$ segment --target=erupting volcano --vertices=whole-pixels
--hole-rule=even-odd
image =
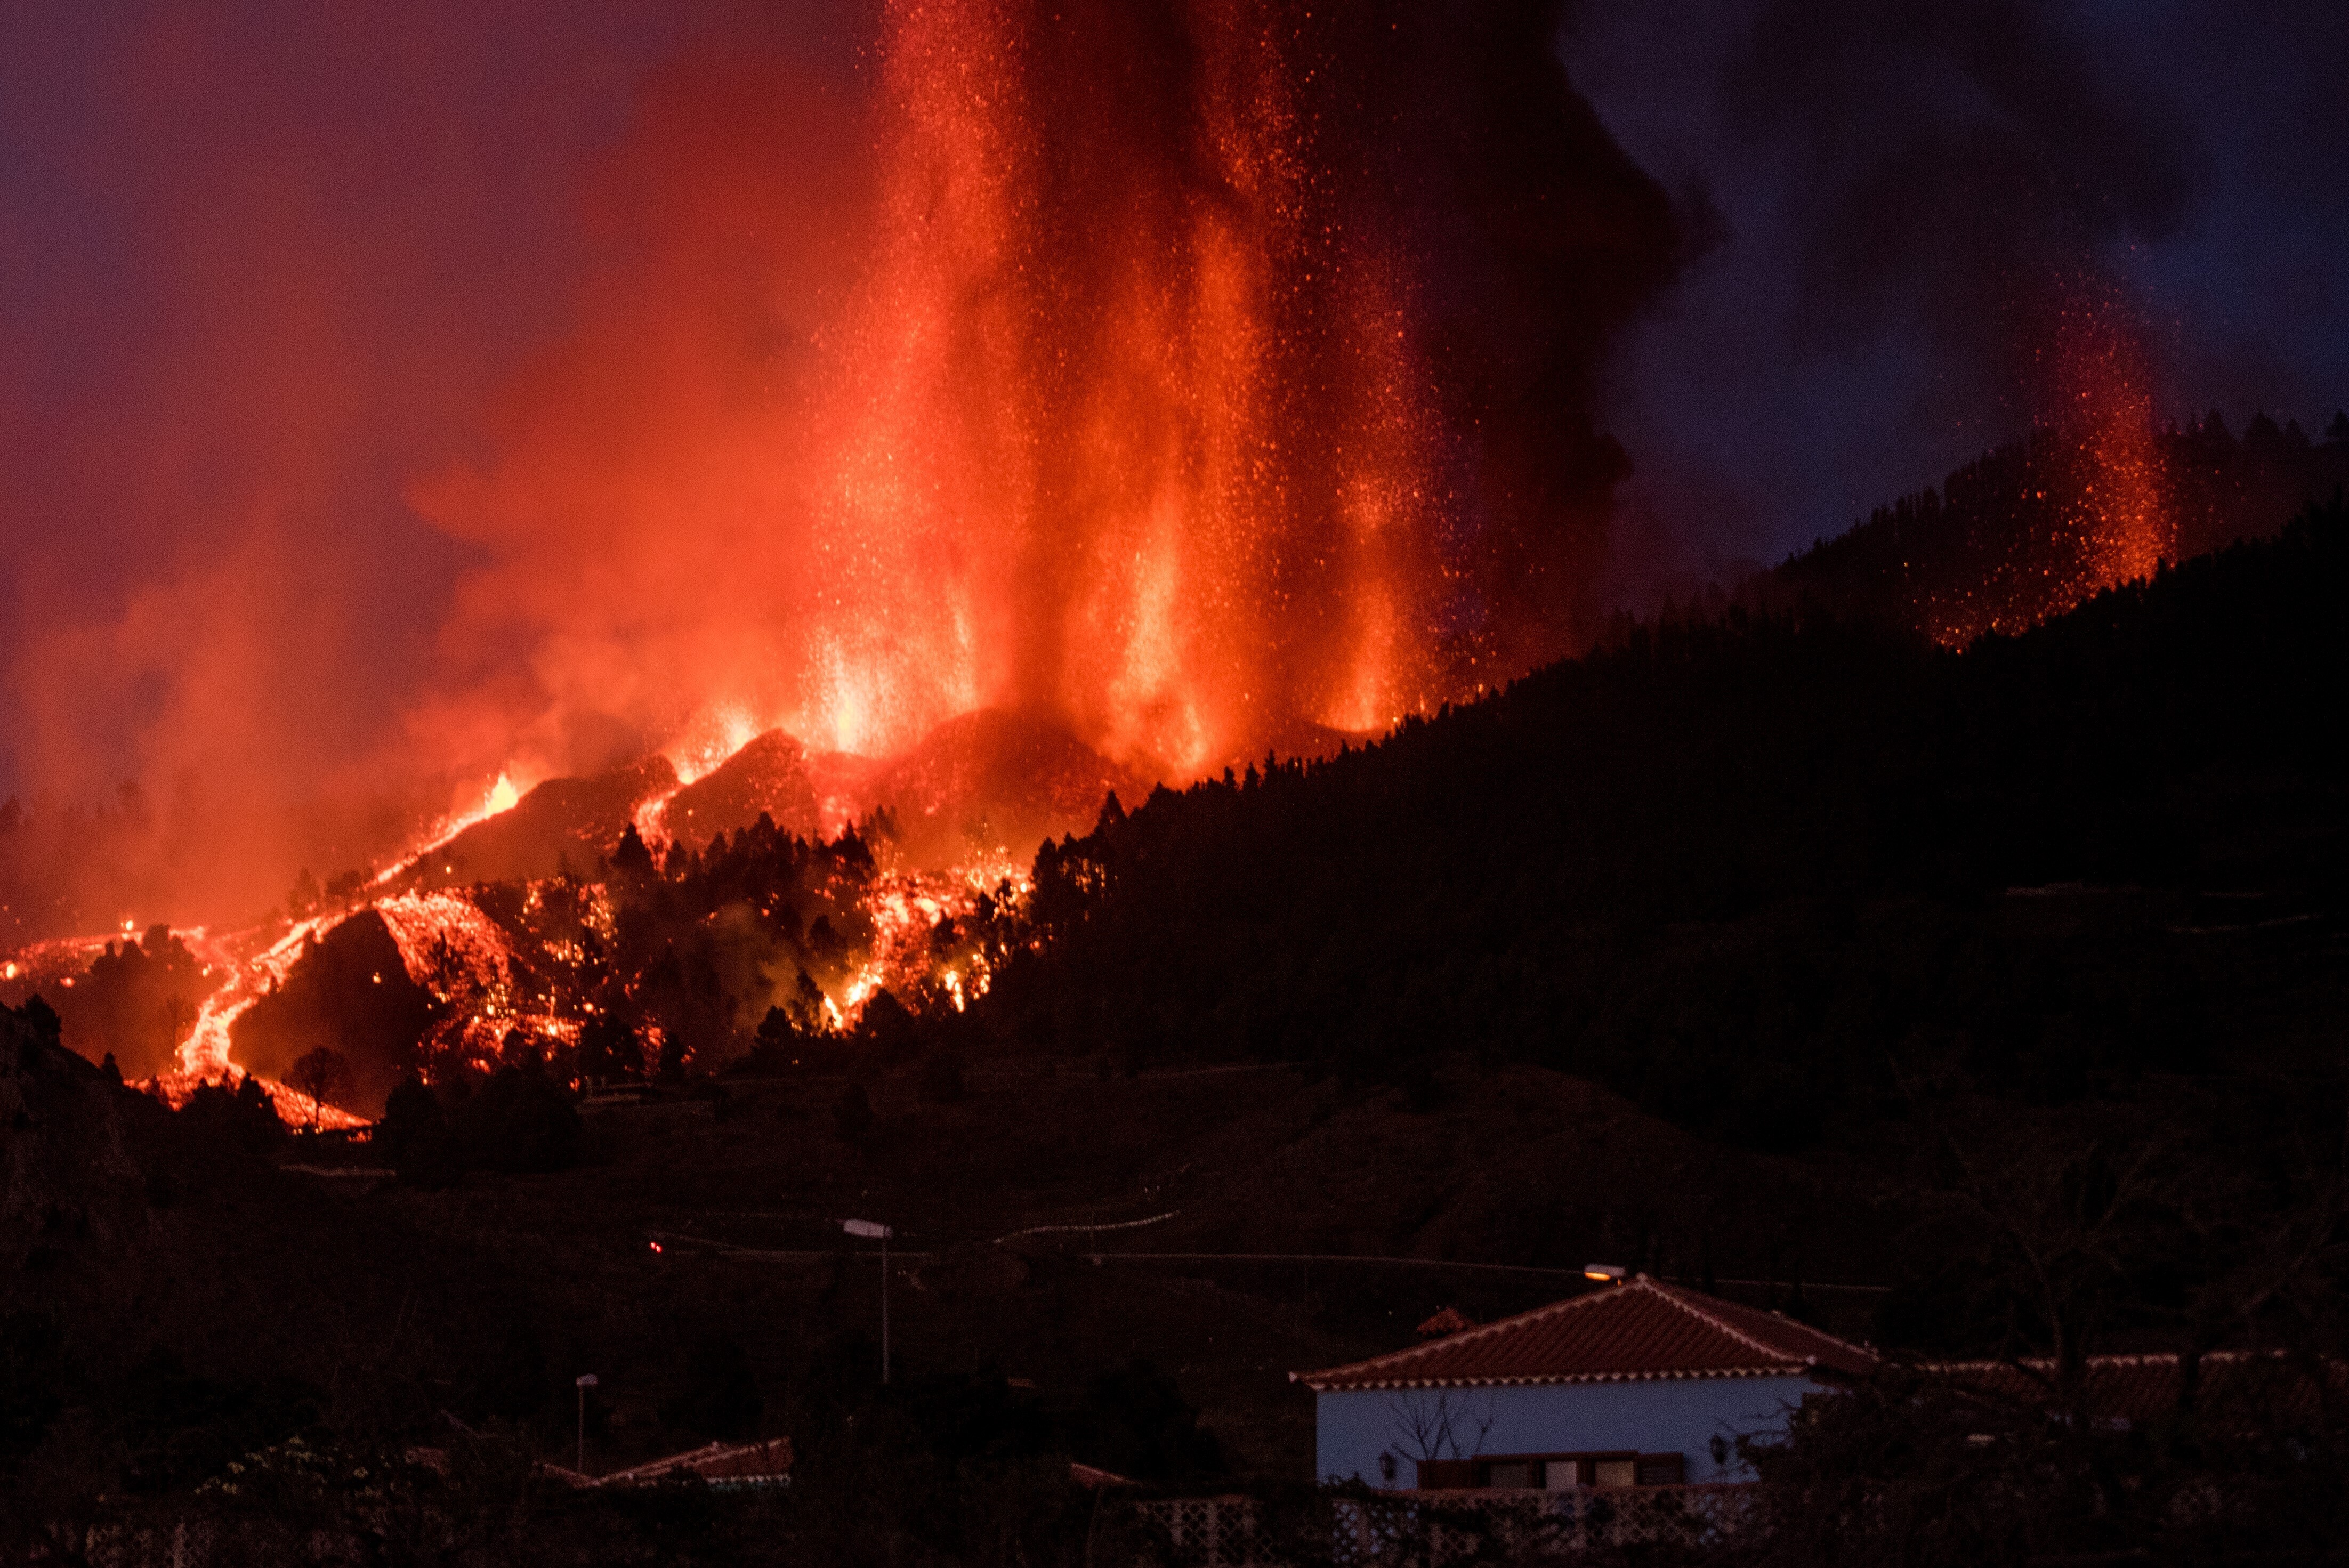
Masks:
[[[916,1008],[961,1008],[988,987],[1040,842],[1091,828],[1105,804],[1281,757],[1320,756],[1586,645],[1600,624],[1609,506],[1628,459],[1596,422],[1597,381],[1613,342],[1671,277],[1682,253],[1671,206],[1567,81],[1556,0],[1455,9],[1397,1],[1309,8],[1288,0],[887,0],[849,71],[745,48],[689,49],[652,76],[585,202],[595,253],[564,334],[511,380],[472,460],[434,466],[408,488],[416,512],[474,554],[386,773],[408,782],[266,919],[253,891],[169,896],[161,874],[105,898],[102,922],[218,916],[179,946],[63,943],[0,978],[14,995],[87,962],[104,997],[65,1008],[76,1037],[134,1032],[133,1074],[283,1073],[317,1043],[364,1040],[353,1098],[373,1104],[403,1072],[485,1066],[517,1049],[564,1054],[575,1068],[695,1060],[849,1027],[883,991]],[[1879,530],[1861,586],[1945,644],[2024,625],[2175,556],[2178,538],[2131,313],[2091,289],[2043,321],[2047,403],[2066,433],[1963,529]],[[454,778],[460,809],[426,823],[412,804]],[[1821,571],[1798,562],[1779,575],[1806,596]],[[204,815],[186,789],[167,838]]]
[[[599,255],[568,331],[509,386],[480,460],[440,468],[409,487],[416,511],[477,554],[443,631],[435,694],[413,707],[390,773],[475,780],[444,823],[325,851],[391,868],[297,887],[284,918],[213,942],[213,995],[181,996],[181,1068],[284,1068],[305,1042],[352,1026],[348,983],[424,1020],[362,1078],[444,1057],[482,1057],[512,1031],[567,1045],[641,987],[595,954],[629,933],[541,917],[621,866],[624,831],[714,920],[750,923],[700,958],[647,949],[632,963],[702,968],[706,994],[647,1037],[690,1026],[745,1038],[770,1004],[838,1027],[881,985],[958,1006],[986,978],[954,924],[1018,878],[1041,839],[1089,827],[1105,801],[1278,754],[1322,754],[1574,647],[1596,614],[1609,496],[1627,462],[1594,421],[1594,381],[1611,339],[1670,278],[1677,244],[1668,202],[1571,89],[1556,53],[1556,0],[1452,10],[1397,3],[1311,9],[1281,0],[890,0],[846,74],[749,49],[691,49],[651,77],[586,203]],[[107,896],[150,920],[160,898]],[[216,888],[180,917],[233,903]]]

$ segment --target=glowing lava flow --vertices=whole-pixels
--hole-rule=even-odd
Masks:
[[[616,1010],[655,1055],[679,1019],[658,1009],[674,1005],[676,981],[648,980],[644,953],[616,967],[620,932],[613,895],[642,893],[639,870],[614,889],[564,876],[406,891],[279,923],[223,932],[200,925],[178,932],[208,986],[176,1051],[177,1068],[147,1081],[171,1104],[183,1104],[203,1084],[255,1079],[291,1124],[347,1128],[362,1120],[240,1067],[233,1058],[238,1026],[322,947],[345,955],[389,940],[410,987],[392,1006],[417,1019],[417,1035],[402,1037],[394,1071],[489,1071],[515,1059],[517,1037],[548,1056],[581,1047],[589,1020]],[[736,978],[730,1009],[697,1021],[691,1050],[740,1046],[767,1006],[777,971],[823,990],[822,1026],[845,1033],[884,987],[914,1009],[964,1008],[993,981],[986,913],[1019,904],[1030,887],[1025,869],[1006,847],[971,841],[963,865],[950,872],[892,870],[860,839],[810,843],[765,823],[738,831],[732,847],[700,846],[670,885],[710,901],[675,935],[719,921],[735,953],[751,954],[748,980]],[[67,988],[119,935],[50,943],[10,957],[5,980]],[[246,1047],[281,1064],[313,1042],[272,1020]],[[369,1050],[363,1026],[355,1041],[326,1037],[337,1049]],[[728,759],[714,752],[696,758],[702,774]],[[336,959],[318,971],[321,985],[335,985]],[[343,928],[369,916],[382,933]],[[703,872],[701,852],[728,870]],[[673,977],[676,954],[663,939]]]
[[[282,983],[299,959],[309,938],[331,929],[347,915],[339,913],[296,922],[285,934],[255,954],[252,946],[263,934],[259,929],[218,935],[200,926],[179,934],[192,952],[206,964],[206,973],[224,973],[227,981],[200,1004],[190,1036],[179,1047],[181,1067],[178,1072],[158,1075],[150,1086],[171,1104],[181,1105],[199,1085],[208,1082],[236,1082],[248,1076],[230,1060],[232,1026],[272,985]],[[344,1129],[367,1125],[367,1119],[317,1102],[278,1081],[257,1078],[288,1125]]]
[[[475,806],[441,820],[423,835],[423,841],[394,857],[388,867],[373,879],[378,886],[390,882],[416,861],[443,847],[467,830],[514,808],[525,791],[514,783],[512,769],[502,770]]]
[[[201,1082],[241,1074],[230,1060],[232,1025],[272,985],[282,983],[301,954],[306,939],[330,929],[345,916],[338,914],[298,921],[283,936],[255,954],[239,956],[257,933],[248,932],[215,936],[200,927],[182,934],[190,948],[212,968],[227,974],[226,983],[201,1004],[190,1037],[180,1047],[181,1068],[177,1078],[185,1082],[174,1100]],[[168,1095],[174,1087],[168,1078],[162,1082]]]

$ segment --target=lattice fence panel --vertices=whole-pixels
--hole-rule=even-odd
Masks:
[[[1599,1546],[1709,1543],[1735,1532],[1747,1521],[1756,1494],[1741,1486],[1683,1486],[1556,1491],[1451,1491],[1328,1493],[1302,1511],[1286,1508],[1276,1521],[1256,1499],[1237,1497],[1162,1500],[1138,1504],[1146,1556],[1164,1568],[1453,1568],[1482,1561],[1559,1555]]]

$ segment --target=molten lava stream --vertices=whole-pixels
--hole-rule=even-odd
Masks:
[[[230,1061],[232,1026],[270,986],[283,981],[301,954],[307,937],[327,932],[347,916],[340,913],[296,922],[284,936],[254,954],[254,949],[266,927],[215,935],[202,926],[182,933],[182,939],[209,969],[227,975],[223,984],[201,1003],[190,1036],[180,1047],[181,1070],[159,1075],[147,1084],[175,1108],[183,1104],[200,1085],[212,1081],[236,1082],[248,1075]],[[368,1119],[320,1104],[273,1079],[257,1078],[288,1124],[339,1129],[366,1126]]]

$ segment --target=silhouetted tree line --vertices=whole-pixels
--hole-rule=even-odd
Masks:
[[[472,1170],[523,1173],[565,1169],[577,1159],[583,1124],[567,1086],[557,1081],[542,1060],[518,1047],[515,1059],[479,1078],[452,1073],[432,1087],[413,1075],[393,1088],[374,1130],[371,1150],[407,1180],[426,1186],[442,1186]]]
[[[71,987],[57,990],[53,1000],[64,1025],[65,1044],[95,1061],[112,1055],[122,1075],[143,1078],[175,1067],[177,1047],[189,1034],[196,1016],[195,999],[209,993],[213,985],[182,941],[162,925],[151,926],[138,942],[109,943]]]
[[[631,826],[613,855],[613,970],[616,979],[590,1033],[611,1045],[615,1061],[627,1055],[618,1036],[661,1040],[648,1063],[624,1068],[631,1076],[665,1073],[674,1079],[693,1065],[704,1069],[762,1048],[768,1059],[787,1061],[827,1026],[826,989],[841,990],[869,952],[875,934],[864,897],[880,872],[864,834],[854,830],[832,841],[804,839],[782,830],[765,813],[731,836],[721,831],[699,850],[676,841],[657,865]]]
[[[1430,1060],[1445,1050],[1537,1062],[1602,1080],[1675,1121],[1758,1145],[1797,1145],[1840,1115],[1874,1116],[1897,1099],[1899,1071],[2034,1101],[2061,1102],[2154,1070],[2206,1067],[2214,1036],[2188,930],[2249,889],[2266,909],[2336,908],[2343,868],[2341,692],[2349,671],[2349,520],[2339,504],[2312,511],[2271,542],[2245,543],[2106,593],[2027,634],[1948,653],[1906,633],[1820,614],[1725,616],[1637,629],[1617,647],[1538,672],[1488,700],[1407,723],[1383,743],[1319,763],[1278,762],[1103,812],[1093,832],[1040,851],[1029,909],[987,929],[1001,973],[970,1016],[924,1020],[934,1039],[977,1047],[1101,1057],[1126,1067],[1193,1060],[1297,1059],[1426,1092]],[[2159,908],[2035,935],[2011,890],[2074,882],[2161,890]]]

